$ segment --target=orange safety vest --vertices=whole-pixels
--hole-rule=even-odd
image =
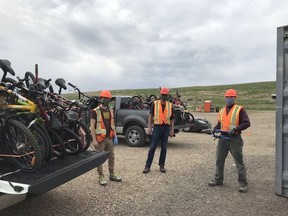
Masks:
[[[229,113],[228,114],[227,116],[226,111],[226,107],[222,108],[218,114],[218,122],[222,123],[221,124],[221,130],[227,131],[231,130],[239,125],[239,114],[242,108],[243,107],[235,104],[234,104]]]
[[[163,113],[162,105],[160,100],[156,100],[155,102],[154,100],[154,124],[159,124],[157,125],[166,124],[170,125],[170,120],[172,113],[172,103],[166,101],[165,104],[166,102],[165,108]]]
[[[105,139],[106,135],[106,129],[103,118],[102,119],[102,114],[99,106],[92,110],[96,112],[97,116],[97,122],[96,129],[95,133],[97,142],[101,142]],[[110,113],[110,123],[111,127],[109,137],[112,138],[115,136],[115,126],[112,118],[113,114],[112,111],[111,111],[108,109]]]

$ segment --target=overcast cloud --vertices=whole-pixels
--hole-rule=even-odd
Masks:
[[[124,89],[169,87],[198,86],[267,81],[276,80],[276,28],[288,24],[287,15],[288,1],[271,0],[157,0],[38,0],[0,0],[0,20],[1,24],[0,47],[0,58],[10,60],[17,75],[23,77],[26,71],[34,72],[35,63],[39,65],[39,75],[44,78],[50,78],[55,79],[60,77],[76,85],[83,91],[89,91],[105,89]]]

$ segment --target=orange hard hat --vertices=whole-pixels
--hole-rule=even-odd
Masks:
[[[225,93],[225,97],[237,97],[237,92],[233,89],[228,89]]]
[[[165,87],[162,87],[160,91],[160,94],[164,94],[168,95],[169,93],[169,89]]]
[[[104,90],[102,91],[101,91],[99,96],[103,98],[111,98],[112,96],[109,90]]]

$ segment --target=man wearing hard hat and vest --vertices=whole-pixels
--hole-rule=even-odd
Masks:
[[[154,156],[155,151],[158,143],[161,141],[161,150],[159,159],[159,163],[160,172],[165,173],[166,171],[165,167],[166,154],[167,150],[168,136],[173,137],[174,133],[174,122],[173,107],[172,103],[168,101],[169,97],[169,89],[164,87],[160,89],[161,100],[155,100],[152,105],[148,118],[148,131],[150,135],[152,134],[151,140],[151,144],[150,148],[148,152],[148,156],[145,167],[143,171],[144,174],[150,172],[150,168],[152,164]],[[153,125],[153,133],[152,130],[152,123]]]
[[[109,109],[108,104],[110,103],[112,95],[108,90],[101,91],[99,96],[100,100],[100,105],[95,108],[91,113],[91,119],[90,123],[91,127],[91,132],[93,145],[97,151],[106,151],[110,152],[108,160],[108,165],[110,176],[110,180],[119,182],[123,180],[118,176],[114,172],[114,145],[112,140],[114,139],[116,135],[115,132],[114,115],[113,111]],[[99,181],[100,185],[104,186],[108,185],[104,177],[103,169],[102,165],[97,167],[97,171],[99,175]]]
[[[224,177],[224,168],[225,160],[227,156],[229,151],[232,155],[236,164],[238,175],[239,189],[238,187],[239,192],[247,192],[247,177],[246,170],[243,158],[243,146],[244,142],[241,136],[241,132],[249,127],[250,127],[250,121],[244,107],[234,104],[238,93],[233,89],[228,89],[225,93],[226,106],[219,111],[218,116],[218,121],[217,125],[213,129],[212,133],[214,133],[216,129],[220,129],[221,135],[219,139],[217,147],[216,160],[216,169],[215,178],[207,184],[212,187],[223,185]]]

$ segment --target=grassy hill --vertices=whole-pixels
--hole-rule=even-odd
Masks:
[[[188,87],[170,88],[170,94],[175,95],[177,90],[180,95],[182,100],[188,100],[189,110],[193,111],[201,105],[203,110],[204,100],[210,100],[215,107],[221,107],[225,104],[224,95],[225,91],[230,88],[234,88],[238,93],[237,104],[244,106],[248,110],[275,110],[275,100],[271,98],[271,94],[276,92],[276,81],[270,81],[268,82],[247,83],[243,84],[224,85],[210,86],[194,86]],[[140,94],[142,95],[146,94],[147,95],[153,94],[158,96],[158,88],[153,89],[137,89],[115,90],[111,90],[112,95],[136,95]],[[66,97],[72,99],[77,99],[77,93],[73,94],[69,93],[71,94],[66,94]],[[99,95],[99,90],[94,92],[88,92],[89,95]]]

